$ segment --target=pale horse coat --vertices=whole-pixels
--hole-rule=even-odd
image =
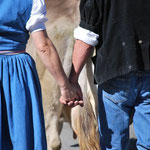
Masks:
[[[61,146],[60,133],[64,121],[67,121],[71,126],[74,132],[73,136],[77,135],[80,147],[80,150],[99,150],[99,137],[98,132],[97,121],[96,117],[97,111],[96,105],[97,101],[96,87],[93,83],[93,79],[92,64],[90,59],[84,68],[80,76],[80,82],[81,86],[84,96],[85,105],[83,108],[79,107],[76,107],[72,109],[63,106],[59,101],[60,95],[60,91],[58,86],[56,82],[42,63],[37,53],[34,45],[32,40],[30,39],[28,43],[27,50],[33,57],[36,62],[37,67],[42,88],[43,102],[45,121],[46,132],[47,136],[48,150],[60,150]],[[48,22],[46,24],[48,35],[51,39],[57,49],[58,53],[60,57],[64,68],[67,75],[69,75],[71,66],[73,46],[74,44],[73,32],[74,28],[78,25],[79,21],[79,0],[46,0]]]

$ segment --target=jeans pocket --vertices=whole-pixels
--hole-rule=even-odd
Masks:
[[[126,101],[127,101],[130,85],[130,77],[127,75],[123,75],[125,76],[120,76],[112,79],[102,84],[102,86],[103,98],[106,99],[113,101],[115,103],[122,103]]]

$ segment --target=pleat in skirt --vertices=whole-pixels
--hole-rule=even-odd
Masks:
[[[46,140],[44,120],[43,110],[42,105],[42,101],[41,88],[34,61],[28,53],[22,53],[24,54],[10,55],[0,55],[0,150],[47,150],[46,144]]]

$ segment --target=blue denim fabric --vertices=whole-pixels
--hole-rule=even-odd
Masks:
[[[0,150],[47,150],[46,139],[44,117],[42,105],[42,100],[41,89],[39,80],[34,60],[29,55],[25,53],[26,54],[8,55],[0,55],[0,113]]]
[[[99,124],[100,140],[101,150],[126,150],[129,138],[129,121],[131,112],[134,107],[135,111],[133,118],[133,121],[135,133],[137,137],[137,146],[138,150],[146,150],[150,149],[150,72],[130,72],[132,73],[115,78],[112,79],[104,83],[98,87],[98,94],[99,102],[98,106],[99,110],[99,114],[98,118]]]

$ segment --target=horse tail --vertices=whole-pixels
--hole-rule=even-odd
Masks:
[[[74,115],[72,116],[75,116],[73,124],[74,122],[75,126],[75,132],[77,135],[79,143],[80,149],[81,150],[100,150],[99,137],[98,127],[97,120],[97,100],[96,87],[94,90],[94,85],[91,81],[91,77],[93,80],[93,76],[91,75],[92,71],[92,66],[89,65],[93,65],[89,62],[88,62],[85,67],[83,72],[81,74],[81,79],[79,82],[81,86],[83,94],[84,100],[84,107],[81,107],[79,106],[72,109],[77,109],[75,110],[74,111]],[[86,77],[87,74],[87,79],[85,79]],[[83,73],[83,77],[82,75]]]

